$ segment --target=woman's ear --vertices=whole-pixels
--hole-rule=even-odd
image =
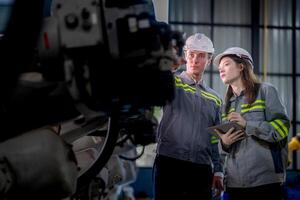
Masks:
[[[240,63],[239,66],[240,70],[243,71],[245,67],[244,64]]]

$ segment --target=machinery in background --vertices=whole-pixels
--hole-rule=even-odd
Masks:
[[[291,139],[288,144],[288,148],[290,152],[295,151],[300,149],[300,133],[297,133],[297,135],[291,138]]]
[[[170,70],[174,59],[172,51],[170,28],[165,24],[156,22],[151,0],[57,0],[52,2],[52,15],[44,21],[42,29],[40,26],[42,1],[32,0],[32,3],[16,0],[11,20],[0,44],[0,49],[3,56],[4,71],[7,76],[0,81],[6,83],[6,87],[2,87],[5,98],[1,100],[1,116],[4,135],[1,135],[0,152],[0,195],[2,199],[28,198],[33,199],[109,199],[114,185],[128,184],[135,179],[134,160],[139,157],[135,151],[135,145],[145,145],[153,142],[157,122],[153,116],[153,106],[162,106],[174,96],[174,81]],[[43,77],[40,81],[18,79],[20,74],[33,71],[41,73]],[[26,40],[21,40],[19,34],[29,28]],[[39,31],[40,35],[36,51],[32,47]],[[44,138],[52,139],[52,146]],[[48,165],[49,157],[53,165]],[[33,158],[32,154],[41,155]],[[34,10],[29,8],[35,4]],[[46,177],[39,182],[40,177]]]
[[[299,150],[300,148],[300,133],[297,133],[296,136],[292,137],[289,142],[288,145],[288,149],[289,153],[288,155],[289,165],[292,161],[292,155],[293,151]]]

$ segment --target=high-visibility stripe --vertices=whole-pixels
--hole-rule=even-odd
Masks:
[[[200,92],[202,92],[209,96],[211,96],[211,97],[216,99],[216,100],[220,102],[221,105],[222,101],[222,100],[216,96],[208,92],[202,91]]]
[[[258,105],[265,106],[265,103],[254,103],[250,105],[248,104],[242,104],[241,107],[243,109],[245,109],[253,107]]]
[[[177,77],[175,77],[175,82],[178,83],[182,83],[181,79]]]
[[[271,122],[275,123],[278,127],[279,129],[280,127],[280,129],[284,134],[284,136],[287,136],[288,134],[289,125],[288,127],[279,119],[277,119]]]
[[[216,100],[218,99],[212,98],[214,97],[209,96],[204,93],[201,92],[201,95],[205,98],[212,100],[216,103],[216,105],[220,107],[222,105]]]
[[[289,125],[287,127],[280,119],[276,119],[275,122],[278,123],[283,130],[286,134],[286,137],[288,135]]]
[[[265,109],[265,105],[255,105],[257,106],[253,106],[249,108],[243,109],[242,108],[241,113],[249,112],[250,111],[256,109]]]
[[[228,114],[226,113],[222,113],[222,116],[221,114],[222,121],[227,120]],[[235,110],[235,108],[231,107],[233,108],[230,108],[228,113],[234,112]]]
[[[236,111],[235,110],[235,108],[230,108],[229,113]]]
[[[227,116],[229,116],[225,113],[222,113],[221,116],[221,120],[223,121],[227,120]]]
[[[281,120],[277,119],[276,120],[269,122],[276,130],[281,136],[283,138],[287,137],[288,133],[288,128],[283,124]]]
[[[188,92],[195,93],[196,93],[196,89],[195,89],[191,87],[186,86],[188,85],[180,84],[176,84],[176,86]]]
[[[186,91],[193,93],[196,93],[196,88],[194,88],[188,85],[189,84],[184,84],[180,78],[176,77],[175,78],[175,85],[180,88],[181,88]]]
[[[221,106],[221,102],[217,99],[209,95],[206,94],[208,93],[206,93],[202,91],[201,90],[201,95],[205,98],[212,100],[216,103],[216,105],[220,107]]]
[[[201,91],[201,94],[203,94],[212,98],[216,100],[217,105],[221,106],[222,102],[222,100],[216,96],[210,93],[203,91]]]
[[[272,121],[272,122],[269,123],[276,129],[276,132],[277,130],[283,139],[285,136],[285,134],[279,127],[276,123]]]
[[[254,102],[255,103],[249,104],[242,104],[241,107],[242,108],[241,113],[249,112],[250,111],[256,109],[265,109],[265,100],[261,100],[259,99]]]
[[[255,101],[250,105],[251,107],[255,105],[256,104],[261,104],[265,105],[265,100],[261,100],[259,99]],[[249,104],[243,104],[242,103],[241,108],[249,107]]]
[[[215,136],[213,135],[211,138],[211,144],[215,144],[218,143],[219,139]]]
[[[188,88],[182,85],[178,85],[176,86],[188,92],[195,93],[196,93],[196,91],[190,88]]]
[[[211,144],[215,144],[219,142],[219,140],[215,139],[216,140],[211,140]]]
[[[195,93],[196,93],[196,88],[193,87],[187,84],[184,84],[180,78],[176,77],[175,78],[175,85],[180,88],[181,88],[186,91],[188,92]],[[214,95],[204,91],[201,91],[201,95],[206,98],[211,100],[215,101],[216,104],[220,107],[222,103],[221,99],[220,99]]]
[[[217,139],[219,138],[214,135],[213,136],[212,134],[211,139]]]
[[[183,87],[186,89],[190,90],[194,92],[196,92],[196,88],[194,88],[186,84],[183,84]]]

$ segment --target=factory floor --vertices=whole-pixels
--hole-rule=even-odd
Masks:
[[[153,199],[152,171],[152,167],[140,167],[139,170],[137,180],[132,184],[130,185],[133,187],[134,191],[136,194],[141,193],[146,195],[150,198],[148,199]],[[284,186],[285,196],[285,200],[299,200],[300,198],[300,171],[288,170],[287,173],[287,180]],[[225,193],[220,200],[226,200],[227,198]]]

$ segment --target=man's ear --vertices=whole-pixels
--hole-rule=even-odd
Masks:
[[[212,55],[208,55],[208,57],[209,57],[207,61],[207,65],[209,65],[211,63],[212,59]]]
[[[184,60],[187,60],[187,50],[184,50],[183,54],[185,54],[183,56]]]
[[[179,63],[181,64],[179,65],[183,65],[186,64],[186,60],[185,57],[181,57]]]

